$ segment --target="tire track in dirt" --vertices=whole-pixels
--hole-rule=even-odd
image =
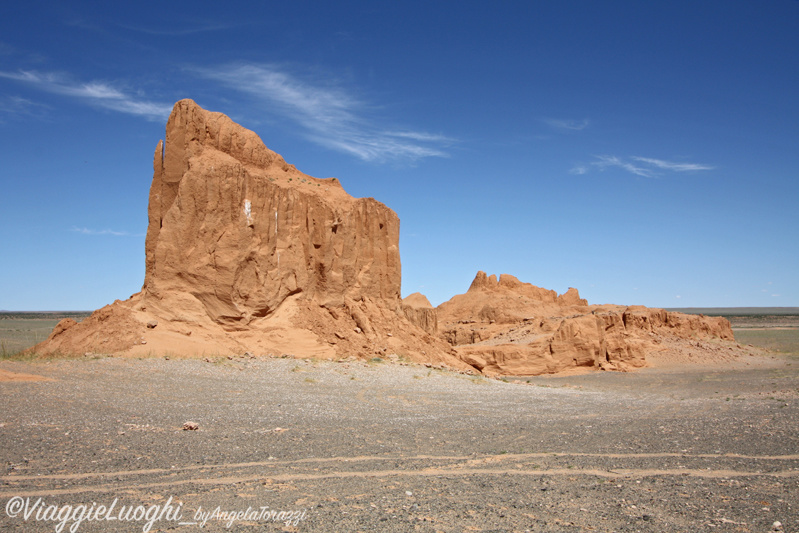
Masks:
[[[309,458],[285,461],[275,460],[207,465],[192,465],[174,468],[131,470],[66,474],[49,474],[0,476],[0,482],[53,479],[71,480],[86,479],[94,477],[104,477],[174,473],[185,471],[247,468],[261,466],[288,466],[297,464],[381,461],[414,461],[418,460],[486,462],[497,461],[515,461],[527,459],[581,457],[623,459],[631,458],[640,459],[670,458],[701,459],[735,459],[777,461],[788,461],[799,460],[799,454],[785,455],[703,454],[691,454],[672,452],[650,453],[601,453],[567,452],[540,452],[535,453],[488,455],[481,457],[472,455],[450,456],[419,455],[411,456],[364,456],[317,458]]]
[[[649,467],[544,467],[534,464],[520,464],[519,461],[550,458],[639,459],[655,460],[667,458],[772,461],[799,461],[799,455],[761,456],[726,454],[636,453],[631,454],[597,453],[529,453],[493,455],[483,457],[467,456],[440,456],[420,455],[409,457],[371,456],[341,457],[287,461],[269,461],[215,465],[194,465],[172,469],[131,470],[111,472],[92,472],[71,474],[2,476],[0,481],[7,485],[25,482],[94,480],[98,478],[136,476],[144,477],[140,482],[91,484],[66,488],[31,487],[19,486],[15,491],[0,491],[0,498],[19,496],[50,496],[88,492],[99,493],[194,485],[220,485],[269,481],[276,482],[300,482],[327,479],[421,477],[465,477],[477,475],[504,476],[591,476],[603,478],[639,478],[661,476],[711,478],[760,477],[783,478],[799,477],[799,467],[792,465],[769,471],[726,468],[669,468],[656,465]],[[323,465],[361,463],[364,467],[351,470],[335,469],[319,472]],[[176,475],[196,471],[202,476],[174,480]],[[381,468],[379,464],[369,469],[370,463],[393,462],[393,467]],[[264,468],[300,470],[289,472],[267,472]],[[421,461],[444,463],[436,465],[414,464]],[[408,468],[397,468],[396,463],[401,463]],[[171,479],[152,479],[168,475]],[[258,469],[257,473],[245,472],[251,469]],[[506,466],[501,463],[515,463]]]
[[[622,472],[593,469],[539,469],[535,470],[505,469],[465,469],[451,470],[438,468],[411,471],[405,470],[384,470],[349,472],[334,472],[319,474],[284,474],[204,478],[124,485],[102,485],[49,490],[0,492],[0,498],[18,497],[38,497],[85,493],[87,492],[98,493],[130,491],[186,485],[226,485],[270,481],[277,482],[299,482],[329,479],[366,478],[426,477],[465,477],[478,475],[543,477],[548,476],[589,476],[616,479],[622,477],[631,479],[658,476],[693,477],[717,479],[725,479],[739,477],[763,477],[784,478],[799,477],[799,471],[791,470],[768,472],[756,472],[729,470],[669,469],[647,469],[627,470]]]

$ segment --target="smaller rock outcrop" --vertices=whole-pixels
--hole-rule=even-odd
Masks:
[[[441,337],[454,347],[461,360],[486,374],[505,375],[533,375],[558,372],[576,368],[590,368],[608,370],[629,370],[647,365],[647,355],[665,350],[667,339],[689,340],[697,343],[710,340],[734,340],[730,324],[724,319],[674,313],[640,306],[589,306],[574,287],[562,295],[521,281],[504,273],[498,278],[478,272],[468,291],[437,307]],[[697,344],[693,350],[715,350],[713,346]]]
[[[405,316],[408,320],[428,333],[434,335],[437,333],[438,328],[437,311],[423,294],[417,292],[410,295],[402,300],[402,310]]]

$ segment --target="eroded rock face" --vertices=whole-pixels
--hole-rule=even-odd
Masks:
[[[167,124],[165,142],[159,142],[154,155],[154,174],[149,198],[145,280],[141,292],[98,310],[82,322],[62,321],[34,351],[44,354],[111,353],[129,355],[170,355],[219,356],[242,354],[332,358],[403,357],[412,361],[489,374],[534,375],[581,367],[623,370],[645,365],[647,356],[678,338],[696,343],[706,339],[733,339],[727,320],[685,315],[641,307],[589,306],[574,288],[563,294],[524,283],[509,275],[489,276],[479,271],[468,291],[435,308],[418,292],[400,301],[399,219],[391,209],[371,198],[351,198],[334,178],[318,179],[305,175],[266,147],[257,136],[219,113],[207,112],[188,99],[176,104]]]
[[[331,358],[346,356],[367,358],[395,354],[413,360],[467,369],[446,343],[431,335],[436,324],[417,320],[419,328],[404,317],[400,295],[399,219],[391,209],[371,198],[356,199],[347,194],[335,178],[319,179],[303,174],[265,146],[256,134],[238,125],[223,114],[206,111],[189,99],[177,102],[167,124],[165,142],[158,142],[154,158],[154,174],[149,198],[145,280],[141,292],[98,311],[79,324],[63,323],[35,350],[42,353],[80,353],[88,351],[131,354],[168,353],[191,355],[265,354]]]
[[[223,114],[205,111],[188,99],[177,103],[167,124],[165,144],[159,142],[154,159],[154,175],[150,194],[144,294],[147,299],[168,299],[170,294],[180,293],[193,295],[213,321],[231,328],[245,327],[254,319],[270,315],[291,295],[299,294],[323,304],[343,305],[346,298],[357,300],[366,297],[396,307],[400,298],[399,219],[391,209],[371,198],[354,199],[345,193],[336,179],[317,179],[303,174],[264,146],[256,134],[236,124]]]
[[[479,271],[467,293],[455,296],[437,308],[442,338],[455,347],[461,359],[486,374],[529,375],[558,372],[580,367],[610,370],[628,370],[646,365],[646,355],[663,350],[664,339],[673,338],[694,341],[696,351],[715,349],[712,345],[702,345],[701,340],[733,340],[731,326],[726,319],[683,314],[637,306],[589,306],[573,287],[561,295],[520,281],[504,273],[499,279]]]
[[[403,299],[402,304],[402,310],[406,318],[413,324],[419,327],[428,333],[433,335],[437,334],[438,327],[437,312],[423,294],[416,292]]]

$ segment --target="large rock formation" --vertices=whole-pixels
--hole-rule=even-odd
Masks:
[[[355,199],[345,193],[336,178],[323,180],[305,176],[265,146],[257,135],[232,122],[225,114],[206,112],[189,99],[177,103],[166,127],[166,144],[159,143],[155,155],[146,246],[146,273],[143,291],[146,297],[162,300],[177,292],[193,296],[212,320],[231,329],[245,328],[255,319],[272,314],[287,297],[297,294],[323,304],[343,305],[345,300],[369,298],[395,308],[400,298],[399,219],[391,209],[371,198]]]
[[[163,351],[182,354],[285,353],[317,357],[368,356],[395,353],[415,359],[466,367],[451,355],[448,346],[404,319],[400,297],[399,219],[391,209],[371,198],[356,199],[347,194],[335,178],[319,179],[303,174],[265,146],[256,134],[238,125],[223,114],[205,111],[189,99],[177,102],[166,126],[166,141],[157,143],[148,213],[149,221],[145,246],[146,272],[142,291],[124,302],[116,302],[79,324],[63,322],[36,350],[43,353],[96,351],[134,353]]]
[[[188,355],[281,354],[322,358],[402,356],[413,361],[490,374],[532,375],[579,367],[623,370],[645,365],[647,355],[661,349],[667,339],[733,339],[729,324],[721,319],[688,316],[639,307],[589,306],[573,288],[561,295],[502,274],[499,279],[479,272],[468,291],[435,308],[418,292],[400,301],[399,219],[392,210],[372,198],[351,198],[335,178],[319,179],[305,175],[266,147],[257,135],[218,113],[205,111],[189,99],[177,102],[166,126],[166,142],[159,142],[154,156],[154,173],[149,199],[145,281],[141,292],[102,308],[80,323],[67,319],[58,324],[48,339],[32,349],[43,354],[96,352],[135,355],[158,354]]]
[[[692,349],[697,352],[716,352],[716,346],[702,342],[721,339],[734,340],[730,324],[726,319],[681,314],[637,306],[631,307],[608,305],[590,307],[573,287],[562,295],[521,281],[505,273],[498,279],[479,271],[468,291],[440,305],[437,310],[441,336],[455,347],[461,359],[484,373],[499,375],[532,375],[557,372],[579,367],[612,370],[627,370],[647,365],[646,355],[662,351],[667,344],[674,351],[674,339],[693,342]]]

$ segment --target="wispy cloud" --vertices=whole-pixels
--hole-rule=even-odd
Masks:
[[[2,122],[4,116],[39,117],[43,115],[48,106],[18,96],[8,95],[0,95],[0,122]]]
[[[587,166],[583,165],[575,165],[570,171],[571,174],[579,175],[583,175],[587,173],[588,173],[589,170]]]
[[[0,78],[9,79],[28,84],[43,91],[74,98],[84,101],[88,104],[115,111],[144,117],[149,120],[165,120],[170,114],[172,106],[146,100],[130,95],[106,82],[93,81],[89,82],[77,82],[62,74],[27,71],[10,72],[0,71]]]
[[[110,229],[96,230],[83,227],[72,227],[70,231],[86,235],[91,235],[95,236],[100,235],[119,236],[128,237],[140,237],[144,234],[134,234],[129,232],[112,230]]]
[[[590,167],[595,167],[601,171],[613,167],[620,168],[635,175],[650,178],[661,176],[663,171],[680,172],[710,170],[716,168],[706,164],[674,162],[659,159],[634,156],[627,158],[621,158],[617,156],[605,155],[594,156],[596,160],[590,163]],[[589,170],[589,166],[585,165],[576,165],[570,172],[574,174],[586,174]]]
[[[556,119],[548,118],[543,120],[543,122],[552,128],[563,133],[567,133],[584,130],[591,124],[589,119],[576,120],[568,119]]]
[[[625,161],[615,156],[596,156],[598,160],[591,163],[601,170],[603,170],[609,167],[619,167],[633,174],[645,177],[653,177],[657,174],[652,169],[636,165],[628,161]]]
[[[253,64],[235,64],[214,68],[199,68],[193,70],[201,77],[215,81],[231,89],[246,93],[269,112],[276,113],[302,127],[308,139],[323,146],[353,155],[365,161],[380,161],[394,159],[404,159],[415,160],[426,157],[444,157],[448,155],[443,149],[454,143],[454,139],[438,134],[400,129],[387,129],[367,116],[367,105],[356,98],[346,90],[329,82],[309,81],[288,73],[273,65]]]
[[[711,170],[716,167],[702,164],[688,163],[679,163],[650,158],[638,157],[632,157],[634,160],[652,165],[658,168],[680,172],[702,170]]]
[[[413,140],[430,142],[451,143],[457,142],[454,138],[448,137],[443,135],[418,132],[400,131],[387,131],[383,133],[388,136],[411,139]]]

